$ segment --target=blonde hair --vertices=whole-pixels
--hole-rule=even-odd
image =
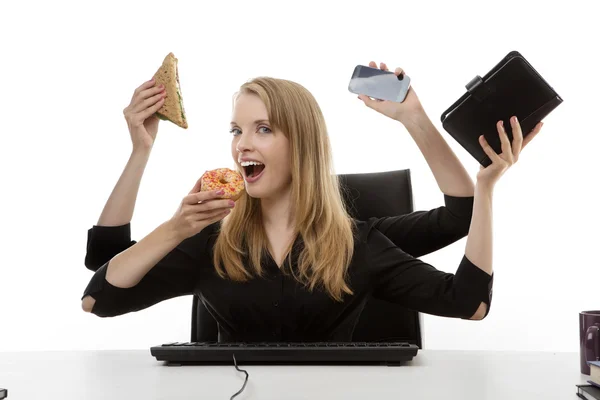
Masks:
[[[292,81],[266,77],[259,77],[243,84],[238,94],[250,94],[258,96],[266,106],[268,117],[273,129],[281,131],[289,140],[291,153],[291,172],[292,178],[291,199],[295,214],[295,238],[299,235],[304,243],[298,260],[297,274],[290,269],[296,279],[312,291],[316,287],[323,288],[333,299],[341,301],[344,293],[353,294],[346,281],[348,266],[354,253],[354,222],[347,212],[343,199],[338,178],[333,172],[333,164],[330,143],[324,117],[318,104],[310,92],[302,86]],[[237,281],[246,281],[254,275],[261,276],[263,272],[261,261],[268,248],[266,235],[262,222],[260,199],[252,198],[245,192],[230,214],[222,221],[219,234],[214,249],[213,261],[218,275]],[[292,243],[286,249],[291,266],[292,248]],[[249,266],[244,265],[245,256]]]

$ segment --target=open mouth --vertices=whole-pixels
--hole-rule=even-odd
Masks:
[[[243,167],[245,176],[249,178],[252,178],[257,176],[261,173],[262,173],[265,167],[265,165],[260,163],[255,162],[251,162],[249,163],[244,163]],[[250,164],[248,165],[245,164]]]

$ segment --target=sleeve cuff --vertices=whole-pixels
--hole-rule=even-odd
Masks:
[[[455,282],[457,291],[468,294],[469,301],[473,301],[473,308],[471,315],[475,313],[481,302],[487,304],[485,317],[489,313],[492,298],[494,274],[490,275],[472,263],[465,255],[462,260],[458,269],[455,275]]]
[[[444,193],[444,197],[445,207],[454,215],[464,218],[471,218],[473,212],[474,200],[474,196],[462,197],[451,196]]]
[[[113,308],[119,304],[119,296],[130,289],[120,288],[113,285],[106,280],[106,274],[109,263],[107,262],[95,272],[92,278],[85,289],[81,300],[89,295],[95,299],[95,303],[91,312],[99,316],[108,316],[112,314],[106,311],[114,309]]]
[[[117,226],[104,226],[94,225],[88,231],[90,239],[106,242],[121,243],[129,243],[131,240],[131,223],[126,224]]]
[[[132,245],[131,236],[130,223],[118,226],[101,226],[95,225],[88,230],[85,261],[84,262],[87,268],[91,270],[96,271],[104,264],[114,256],[123,251]]]

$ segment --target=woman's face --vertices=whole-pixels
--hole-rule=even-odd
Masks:
[[[246,191],[252,198],[276,198],[286,192],[291,187],[291,162],[289,141],[281,131],[273,130],[269,122],[266,106],[258,96],[251,94],[240,94],[235,102],[232,115],[231,132],[233,137],[231,150],[233,159],[242,168]]]

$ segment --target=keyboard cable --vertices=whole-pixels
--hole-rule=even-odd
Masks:
[[[233,353],[233,357],[234,365],[236,369],[237,370],[244,373],[245,375],[245,379],[243,385],[240,390],[231,396],[230,400],[232,400],[242,392],[246,386],[246,385],[248,381],[249,375],[247,371],[239,368],[234,354]]]

